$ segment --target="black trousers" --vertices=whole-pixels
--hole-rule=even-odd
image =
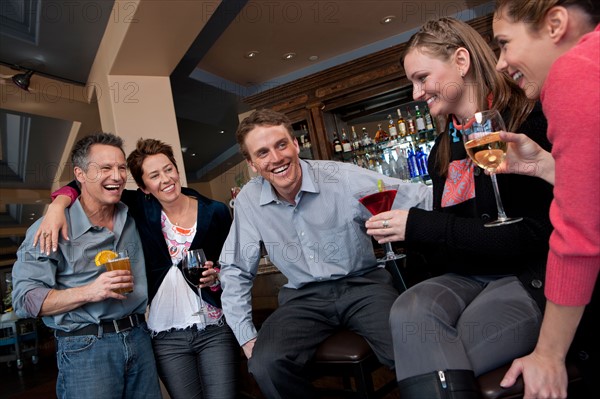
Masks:
[[[305,373],[305,366],[312,358],[319,344],[340,327],[347,328],[364,337],[372,348],[380,361],[389,367],[393,367],[393,355],[392,340],[388,320],[390,309],[398,294],[391,284],[391,275],[384,269],[379,269],[359,277],[349,277],[333,281],[311,283],[299,289],[282,288],[279,294],[279,307],[265,322],[259,332],[252,356],[247,363],[250,370],[266,398],[301,399],[316,397],[311,384]]]

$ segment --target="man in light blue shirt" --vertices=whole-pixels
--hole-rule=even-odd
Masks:
[[[350,164],[328,161],[305,161],[299,159],[299,145],[293,136],[289,119],[283,114],[268,109],[255,112],[242,121],[236,133],[238,144],[250,167],[261,175],[245,185],[236,198],[234,222],[220,256],[223,306],[227,320],[249,360],[247,366],[268,399],[316,398],[309,380],[303,373],[304,366],[313,356],[319,344],[341,326],[348,328],[365,337],[382,363],[393,367],[392,340],[388,324],[389,310],[398,294],[391,284],[391,275],[376,261],[371,240],[363,224],[370,215],[354,196],[359,190],[377,186],[379,180],[400,185],[393,207],[407,209],[411,207],[431,208],[431,190],[424,185],[405,183]],[[260,258],[260,241],[265,244],[270,259],[287,278],[289,282],[280,290],[278,308],[265,322],[258,333],[252,322],[251,289]]]
[[[45,253],[32,244],[41,219],[28,230],[27,235],[17,254],[17,261],[13,268],[13,304],[19,317],[42,317],[45,324],[54,329],[57,340],[57,362],[59,370],[56,390],[58,398],[103,398],[108,397],[145,398],[162,398],[149,335],[144,318],[147,302],[147,284],[141,242],[134,222],[120,198],[126,182],[126,165],[121,139],[111,134],[102,133],[82,138],[74,147],[72,157],[75,175],[81,186],[81,195],[66,212],[69,240],[60,239],[56,252]],[[132,271],[119,270],[107,272],[105,268],[95,265],[95,255],[103,250],[119,251],[128,250]],[[133,292],[125,296],[113,290],[133,288]]]

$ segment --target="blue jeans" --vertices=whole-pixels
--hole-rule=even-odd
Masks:
[[[172,399],[190,399],[194,398],[211,399],[236,399],[239,376],[239,368],[240,348],[229,326],[225,323],[220,326],[212,325],[201,331],[194,328],[159,333],[152,341],[159,375]]]
[[[108,333],[100,336],[92,335],[57,337],[57,362],[59,371],[56,388],[57,397],[61,399],[86,398],[110,399],[133,398],[162,398],[156,370],[155,362],[152,351],[150,335],[144,322],[138,326],[127,331],[118,333]]]

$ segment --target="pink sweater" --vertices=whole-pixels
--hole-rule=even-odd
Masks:
[[[600,266],[600,43],[600,24],[594,31],[584,36],[577,45],[562,56],[553,64],[541,92],[541,99],[548,122],[548,136],[553,145],[552,153],[556,163],[554,198],[550,211],[551,220],[555,229],[550,239],[550,251],[547,264],[545,293],[547,298],[555,303],[566,306],[582,306],[590,301]]]

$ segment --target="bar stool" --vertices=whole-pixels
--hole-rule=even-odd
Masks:
[[[378,389],[374,390],[373,373],[381,368],[385,367],[378,360],[376,356],[364,338],[349,330],[341,329],[322,342],[318,348],[311,365],[311,373],[316,376],[342,376],[343,388],[339,389],[320,389],[321,394],[337,394],[345,397],[370,399],[382,397],[396,388],[395,376],[391,375],[389,379]],[[405,258],[386,262],[385,267],[392,276],[394,286],[400,293],[407,289],[400,268],[405,265]],[[354,379],[354,390],[351,383]]]
[[[396,386],[395,376],[391,376],[379,389],[374,390],[373,373],[383,367],[364,338],[349,330],[339,330],[320,344],[310,366],[310,370],[313,376],[337,376],[342,377],[343,385],[342,389],[326,388],[317,389],[322,395],[340,395],[344,397],[369,399],[380,398],[393,390]],[[354,380],[354,390],[352,386],[351,380]]]
[[[500,386],[500,382],[510,367],[511,363],[491,371],[478,377],[477,379],[481,392],[482,399],[513,399],[522,398],[524,393],[524,386],[522,377],[521,376],[512,387],[505,389]],[[569,385],[569,397],[573,397],[577,398],[582,396],[578,395],[579,390],[582,389],[582,384],[583,378],[578,369],[572,361],[566,362]]]

